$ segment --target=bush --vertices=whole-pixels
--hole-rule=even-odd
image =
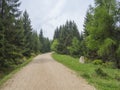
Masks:
[[[52,44],[51,46],[51,50],[55,51],[55,52],[59,51],[56,49],[58,49],[59,41],[56,39],[55,39]]]
[[[116,74],[115,75],[115,79],[118,81],[120,81],[120,75]]]
[[[115,68],[115,64],[112,62],[105,62],[107,63],[103,63],[102,66],[108,68]]]
[[[91,63],[91,60],[86,57],[85,58],[85,63]]]
[[[87,73],[83,73],[82,76],[86,78],[90,78],[90,75]]]
[[[35,56],[36,54],[35,53],[31,53],[30,56]]]
[[[104,77],[108,76],[107,73],[105,73],[100,67],[96,69],[95,70],[96,74],[99,76]]]
[[[95,65],[102,65],[103,64],[102,60],[96,59],[98,60],[94,60],[93,63]]]

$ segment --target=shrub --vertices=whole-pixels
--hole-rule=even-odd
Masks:
[[[86,57],[83,59],[85,59],[85,63],[90,63],[92,61]]]
[[[56,51],[58,51],[57,48],[58,50],[59,41],[56,39],[55,39],[52,44],[51,46],[51,50],[58,52]]]
[[[115,75],[115,79],[118,81],[120,81],[120,75],[116,74]]]
[[[31,56],[35,56],[35,53],[31,53],[30,57]]]
[[[98,60],[94,60],[93,63],[95,65],[102,65],[103,61],[102,63],[102,60],[96,59]]]
[[[102,66],[108,68],[115,68],[115,64],[112,62],[105,62],[107,63],[103,63]]]
[[[83,73],[82,76],[86,78],[90,78],[90,75],[86,73]]]
[[[99,76],[104,77],[108,76],[107,73],[105,73],[100,67],[96,69],[95,70],[96,74]]]

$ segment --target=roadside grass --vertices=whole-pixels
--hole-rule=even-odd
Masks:
[[[71,69],[77,72],[78,76],[81,76],[87,80],[89,84],[93,85],[98,90],[120,90],[120,70],[117,69],[107,68],[102,67],[102,69],[105,73],[107,73],[108,76],[106,77],[102,77],[96,74],[95,70],[97,70],[95,69],[100,67],[102,66],[96,65],[91,64],[93,63],[89,63],[83,64],[79,63],[79,59],[77,59],[67,55],[62,55],[55,53],[53,53],[52,56],[55,60],[61,63]]]
[[[14,69],[12,70],[8,70],[5,74],[4,72],[0,78],[0,87],[9,79],[16,73],[19,71],[25,66],[33,60],[34,56],[32,56],[23,63],[19,65]]]

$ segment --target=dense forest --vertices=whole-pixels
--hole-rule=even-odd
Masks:
[[[28,11],[24,11],[24,13],[21,13],[23,12],[19,10],[20,3],[21,4],[19,0],[0,0],[0,72],[4,71],[4,70],[9,68],[13,68],[18,65],[24,62],[24,58],[28,58],[32,55],[35,55],[39,53],[42,53],[50,51],[50,41],[49,39],[44,37],[43,35],[43,31],[41,29],[39,34],[32,28],[31,21],[27,12]]]
[[[84,29],[82,33],[80,34],[74,21],[67,21],[66,24],[61,26],[55,30],[53,43],[52,44],[51,49],[61,54],[66,54],[71,55],[75,57],[84,56],[90,60],[100,60],[105,63],[108,62],[112,62],[114,63],[116,67],[120,68],[120,2],[116,0],[95,0],[95,4],[94,7],[90,5],[88,11],[87,11],[84,23]]]
[[[79,42],[81,39],[81,42],[83,38],[81,34],[80,36],[78,29],[77,30],[77,26],[74,21],[67,21],[65,25],[61,26],[55,30],[54,39],[53,43],[51,47],[51,49],[59,53],[64,54],[78,55],[79,53],[79,44],[80,46]]]

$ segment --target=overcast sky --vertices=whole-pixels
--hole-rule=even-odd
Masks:
[[[20,8],[22,11],[27,10],[28,13],[31,20],[31,23],[33,27],[33,29],[38,31],[38,33],[41,28],[42,28],[45,36],[50,38],[51,40],[53,37],[54,31],[58,25],[59,26],[65,24],[66,21],[69,20],[74,20],[76,23],[78,27],[79,31],[83,30],[84,16],[85,18],[86,12],[87,10],[89,5],[92,4],[93,6],[94,0],[21,0],[22,4],[21,2],[21,6]]]

